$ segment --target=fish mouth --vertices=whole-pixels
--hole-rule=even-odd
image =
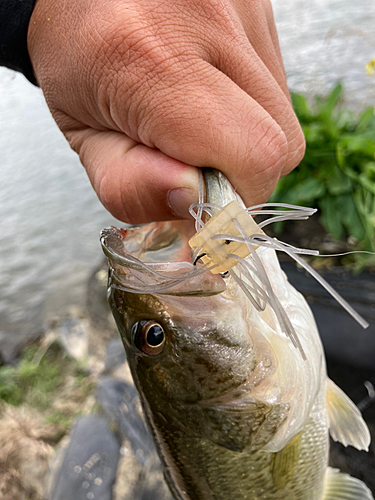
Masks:
[[[175,261],[161,262],[150,261],[150,254],[156,254],[162,248],[169,259],[173,247],[181,249],[187,239],[182,237],[179,242],[176,229],[175,233],[176,237],[165,234],[165,244],[155,240],[145,248],[144,242],[147,238],[151,239],[154,231],[167,223],[154,223],[146,226],[133,227],[128,229],[120,229],[113,226],[102,230],[100,240],[103,251],[108,258],[110,267],[109,278],[109,286],[133,293],[148,294],[152,293],[164,295],[191,296],[208,296],[220,294],[227,289],[224,279],[219,275],[214,275],[203,265],[195,265],[187,261]],[[181,224],[176,223],[177,230]],[[184,254],[180,249],[178,254]]]

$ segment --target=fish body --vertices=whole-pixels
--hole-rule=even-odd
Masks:
[[[205,273],[175,287],[165,288],[163,282],[156,293],[133,293],[123,286],[138,280],[141,270],[126,264],[121,256],[129,253],[143,262],[156,263],[153,269],[174,275],[192,264],[181,262],[188,259],[186,242],[193,229],[189,222],[166,222],[123,231],[113,229],[104,236],[104,246],[112,251],[109,301],[122,338],[135,384],[139,392],[144,412],[164,467],[166,479],[176,500],[351,500],[372,499],[371,493],[360,481],[328,468],[329,427],[334,438],[363,450],[369,443],[368,429],[354,405],[327,377],[323,350],[313,316],[305,300],[287,281],[273,249],[260,247],[257,252],[275,293],[298,335],[305,358],[281,329],[273,310],[269,305],[261,312],[253,306],[233,279]],[[209,183],[208,196],[223,206],[230,201],[231,191],[222,187],[214,175]]]

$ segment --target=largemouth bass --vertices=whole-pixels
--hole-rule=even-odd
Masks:
[[[131,371],[141,399],[143,410],[165,471],[165,476],[175,500],[372,500],[372,494],[361,481],[328,467],[329,431],[334,439],[358,449],[368,449],[371,436],[356,406],[327,376],[323,349],[311,310],[302,296],[288,283],[273,249],[260,247],[256,250],[273,290],[298,337],[300,351],[283,331],[270,305],[258,310],[231,276],[199,271],[190,261],[189,239],[195,232],[190,220],[152,224],[126,230],[112,228],[102,231],[102,244],[110,263],[109,301],[123,341]],[[222,207],[235,199],[235,194],[223,177],[212,172],[206,176],[207,199],[211,203]],[[177,279],[188,272],[189,279]]]

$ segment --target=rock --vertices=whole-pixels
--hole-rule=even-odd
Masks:
[[[96,415],[79,418],[72,429],[70,442],[65,451],[65,455],[60,468],[51,482],[52,490],[49,496],[49,500],[112,500],[112,489],[115,478],[119,456],[120,444],[110,429],[106,418]]]
[[[120,338],[116,338],[107,343],[106,349],[105,362],[104,372],[108,372],[117,367],[123,364],[126,360],[126,356],[124,348],[122,342]]]
[[[10,329],[5,331],[0,331],[0,354],[3,364],[16,365],[19,359],[20,354],[25,346],[37,340],[44,335],[45,331],[42,326],[35,327],[19,322],[15,322]],[[16,334],[13,329],[17,331]]]
[[[116,479],[113,491],[113,500],[174,500],[165,481],[161,464],[156,454],[149,457],[145,465],[142,467],[133,452],[128,442],[126,440],[120,451],[121,457],[118,466]]]
[[[107,260],[105,257],[100,264],[93,270],[90,276],[87,287],[87,308],[91,320],[101,331],[110,330],[116,333],[117,329],[111,313],[107,298],[107,288],[108,266]]]
[[[61,345],[64,348],[68,355],[77,360],[81,360],[87,357],[88,353],[89,327],[89,323],[87,319],[73,318],[66,318],[61,320],[58,331]]]
[[[319,271],[329,284],[333,286],[347,302],[369,322],[370,326],[365,330],[360,326],[316,280],[305,272],[297,268],[294,263],[282,263],[282,267],[292,285],[305,296],[314,314],[319,330],[327,357],[342,363],[346,363],[354,367],[361,368],[373,369],[375,356],[375,282],[374,275],[369,271],[363,271],[359,276],[354,276],[348,271],[341,267],[328,271]]]
[[[51,498],[51,494],[55,484],[56,478],[63,464],[66,452],[70,442],[71,436],[67,433],[58,443],[57,449],[54,455],[50,460],[49,465],[48,472],[45,479],[45,490],[43,498],[48,500]]]
[[[97,388],[97,395],[98,401],[110,419],[116,422],[119,433],[124,441],[121,450],[120,468],[116,478],[115,493],[115,500],[173,500],[164,478],[162,466],[152,438],[145,424],[137,391],[133,385],[111,377],[102,376],[99,380]],[[130,485],[135,485],[131,492]],[[135,481],[135,474],[139,475]]]
[[[4,365],[5,365],[5,361],[3,356],[1,352],[1,349],[0,351],[0,367]],[[1,337],[3,332],[0,332],[0,339]]]
[[[118,333],[107,299],[107,280],[108,268],[107,259],[103,259],[100,265],[93,270],[90,276],[87,286],[87,310],[90,322],[89,354],[103,360],[105,355],[107,343],[114,338],[118,338]]]
[[[132,450],[130,443],[125,439],[120,450],[120,457],[118,465],[115,483],[113,489],[113,500],[134,500],[139,498],[136,495],[142,471],[142,467]]]
[[[104,376],[99,379],[96,393],[98,402],[101,406],[110,420],[115,422],[119,433],[122,439],[128,439],[135,454],[142,466],[146,463],[148,457],[155,453],[155,446],[151,436],[143,420],[138,394],[134,386],[123,381],[110,377]]]
[[[115,422],[122,440],[121,455],[114,490],[114,500],[174,500],[164,479],[163,469],[150,433],[145,425],[137,391],[133,385],[117,379],[103,376],[99,380],[97,388],[97,399],[109,418]]]

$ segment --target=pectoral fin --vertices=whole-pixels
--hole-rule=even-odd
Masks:
[[[346,474],[340,473],[339,470],[328,467],[326,475],[326,482],[324,494],[322,500],[374,500],[371,492],[363,482]]]
[[[371,438],[369,430],[358,409],[348,397],[332,380],[328,379],[327,392],[327,411],[329,420],[330,434],[334,441],[338,441],[345,446],[351,445],[359,450],[368,450]]]
[[[279,489],[284,489],[284,488],[292,478],[299,458],[299,454],[302,431],[301,431],[281,450],[274,455],[272,470],[272,475],[274,486]]]

